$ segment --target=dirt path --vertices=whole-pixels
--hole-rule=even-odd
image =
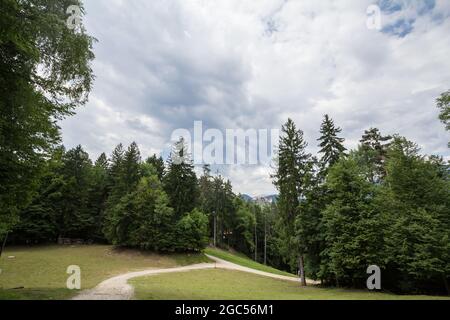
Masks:
[[[217,268],[222,269],[242,271],[272,278],[290,281],[294,281],[298,282],[299,278],[274,274],[253,269],[245,267],[217,258],[213,256],[207,255],[215,263],[205,263],[173,268],[159,269],[151,269],[143,271],[127,273],[106,280],[102,282],[97,286],[95,288],[82,291],[80,294],[73,298],[73,300],[127,300],[132,299],[134,292],[134,288],[128,284],[128,280],[138,277],[168,273],[179,272],[185,272],[194,270],[211,269]],[[308,281],[308,283],[313,284],[313,281]]]

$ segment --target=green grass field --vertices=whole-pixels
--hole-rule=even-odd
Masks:
[[[295,277],[295,275],[261,264],[256,262],[241,254],[237,253],[232,253],[221,249],[208,247],[204,252],[207,254],[211,255],[230,262],[243,266],[262,271],[275,274]]]
[[[128,282],[135,287],[136,299],[143,300],[219,300],[223,299],[234,300],[391,300],[432,299],[444,299],[443,297],[421,296],[404,296],[382,293],[377,293],[360,290],[332,289],[315,287],[311,286],[302,288],[295,282],[273,279],[243,272],[215,269],[151,276],[133,279]]]
[[[115,249],[111,246],[94,245],[90,246],[55,246],[33,247],[8,247],[0,259],[0,299],[68,299],[79,292],[66,289],[66,281],[69,276],[66,272],[68,265],[78,265],[81,269],[81,283],[82,289],[91,288],[106,279],[119,274],[151,268],[165,268],[209,261],[203,254],[185,254],[163,255],[142,252],[135,250],[129,250]],[[13,259],[7,258],[14,255]]]
[[[0,299],[69,299],[79,292],[66,289],[66,281],[69,276],[66,272],[68,265],[77,265],[81,267],[82,289],[92,288],[105,279],[121,274],[151,268],[166,268],[210,261],[202,254],[184,254],[162,255],[134,250],[116,249],[111,246],[95,245],[91,246],[51,246],[29,247],[9,247],[0,259]],[[237,300],[246,299],[250,300],[285,299],[428,299],[435,299],[439,297],[419,296],[402,296],[357,290],[332,289],[313,287],[300,288],[297,282],[283,281],[237,271],[211,269],[180,273],[176,273],[133,279],[129,282],[136,287],[136,299],[228,299]],[[207,249],[206,251],[218,257],[244,266],[274,273],[287,275],[284,272],[255,263],[247,258],[222,251]]]

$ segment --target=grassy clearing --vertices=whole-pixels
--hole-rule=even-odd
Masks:
[[[205,249],[205,253],[227,261],[246,267],[266,272],[275,274],[295,277],[296,276],[287,272],[276,269],[256,262],[241,254],[237,253],[233,253],[216,248],[210,248]]]
[[[92,288],[105,279],[123,273],[137,271],[149,268],[165,268],[209,261],[203,254],[183,254],[161,255],[143,252],[137,250],[115,249],[111,246],[93,245],[91,246],[53,246],[31,247],[8,247],[0,259],[0,299],[68,299],[79,292],[66,289],[66,281],[69,276],[66,272],[68,265],[78,265],[81,269],[81,283],[82,289]],[[8,256],[16,257],[10,260]]]
[[[238,271],[215,269],[211,270],[202,270],[138,278],[128,281],[135,287],[136,299],[143,300],[216,300],[226,299],[233,300],[399,300],[422,299],[444,299],[443,297],[421,296],[404,296],[382,293],[376,293],[360,290],[330,289],[309,286],[305,288],[300,287],[298,283],[274,279]]]

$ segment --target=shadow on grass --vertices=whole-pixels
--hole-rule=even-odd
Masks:
[[[80,291],[76,290],[72,290],[59,288],[60,289],[52,288],[20,288],[16,289],[0,289],[0,300],[64,300],[69,299],[74,296]]]

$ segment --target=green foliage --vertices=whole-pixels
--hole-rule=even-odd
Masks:
[[[298,215],[295,222],[295,229],[298,240],[298,245],[305,254],[306,272],[308,277],[318,280],[322,256],[320,255],[325,245],[325,237],[324,226],[322,218],[324,209],[329,201],[329,191],[326,186],[322,183],[324,176],[323,166],[313,161],[310,164],[310,169],[307,176],[303,201],[300,202]]]
[[[108,182],[109,196],[105,208],[110,209],[116,205],[125,195],[134,191],[141,177],[143,172],[141,172],[142,166],[140,159],[140,152],[138,146],[133,142],[125,152],[122,144],[117,145],[113,151],[110,160]]]
[[[441,95],[437,100],[437,106],[440,110],[440,113],[439,118],[446,126],[446,130],[450,130],[450,90],[441,94]]]
[[[104,215],[106,208],[106,203],[109,194],[108,183],[108,174],[109,164],[105,153],[102,153],[96,161],[91,171],[91,180],[88,195],[88,206],[90,214],[92,215],[94,219],[91,231],[88,233],[91,240],[103,242],[105,239],[103,234],[104,220]]]
[[[271,240],[285,258],[296,252],[304,255],[307,275],[324,283],[339,286],[364,287],[367,277],[366,270],[369,265],[377,265],[382,268],[383,289],[404,292],[449,292],[450,221],[450,189],[449,166],[438,156],[422,157],[417,145],[399,136],[384,136],[375,128],[366,131],[357,150],[327,166],[316,162],[314,158],[307,157],[304,161],[295,161],[303,155],[293,122],[289,121],[283,128],[284,135],[280,141],[279,164],[274,182],[280,190],[279,215],[275,223],[277,231]],[[336,137],[332,122],[326,117],[321,129],[321,141],[331,141],[331,137]],[[295,212],[295,237],[290,237],[292,225],[288,219],[286,208],[298,200]],[[321,152],[331,154],[331,147],[323,143]],[[327,162],[333,157],[327,156],[320,162]],[[441,97],[441,106],[446,103]],[[290,242],[291,251],[286,250]],[[335,156],[339,153],[336,147]],[[284,198],[283,193],[290,195]]]
[[[93,216],[89,210],[88,203],[89,192],[91,181],[91,177],[92,163],[87,153],[79,146],[64,154],[63,159],[63,165],[61,169],[61,174],[65,182],[62,192],[60,200],[64,205],[61,210],[61,214],[59,224],[60,235],[64,237],[83,238],[91,231],[95,221]]]
[[[366,180],[365,176],[352,153],[347,159],[341,159],[335,166],[330,169],[326,186],[331,194],[331,201],[323,212],[323,220],[326,245],[321,254],[322,261],[319,278],[340,285],[361,286],[365,284],[367,266],[374,264],[383,267],[381,252],[383,235],[382,221],[372,203],[375,192],[374,186]]]
[[[162,183],[161,161],[155,157],[149,158],[145,163],[141,162],[137,145],[133,143],[124,154],[120,144],[113,152],[110,171],[111,179],[111,195],[109,199],[106,214],[105,233],[108,240],[114,244],[158,251],[198,251],[206,246],[208,233],[208,217],[195,208],[196,201],[197,179],[191,163],[169,161],[168,170]],[[180,146],[184,147],[184,143],[180,140]],[[137,178],[141,180],[136,184]]]
[[[176,232],[177,234],[176,241],[176,246],[178,250],[187,251],[199,251],[203,249],[207,246],[208,242],[208,217],[203,213],[197,209],[195,209],[191,212],[186,214],[177,224],[177,228]]]
[[[158,157],[155,155],[152,156],[148,158],[147,157],[146,163],[153,166],[154,170],[155,169],[159,180],[162,181],[163,179],[165,168],[164,161],[162,157]]]
[[[296,244],[297,240],[295,234],[295,219],[298,214],[298,208],[300,200],[303,195],[305,178],[308,173],[309,163],[311,160],[311,155],[306,153],[307,144],[304,139],[302,130],[297,130],[293,121],[289,118],[287,122],[282,128],[282,134],[280,138],[276,172],[274,176],[274,183],[279,191],[279,197],[278,204],[281,226],[280,231],[280,235],[283,239],[280,243],[282,245],[280,249],[286,261],[294,266],[296,260],[300,253],[300,249]]]
[[[21,209],[28,205],[39,183],[38,179],[44,162],[60,139],[59,130],[55,120],[59,120],[72,113],[75,107],[85,103],[92,85],[93,76],[90,64],[94,57],[92,50],[93,38],[87,35],[82,25],[77,33],[68,29],[65,22],[67,17],[65,11],[69,5],[76,4],[82,8],[81,1],[63,0],[29,0],[25,1],[5,0],[1,2],[0,19],[0,54],[2,58],[0,64],[0,145],[0,237],[11,228],[18,220],[17,216]]]
[[[114,244],[123,246],[138,247],[145,249],[160,251],[171,251],[174,240],[174,230],[172,226],[174,223],[173,210],[169,207],[168,198],[162,189],[161,183],[156,176],[142,178],[135,191],[126,195],[111,209],[107,213],[107,218],[105,232],[107,239]]]
[[[55,241],[59,234],[59,222],[62,220],[60,214],[63,207],[62,199],[63,195],[62,191],[65,186],[65,180],[61,174],[63,163],[62,159],[65,152],[64,148],[57,148],[54,152],[49,160],[45,163],[36,193],[30,205],[21,210],[19,223],[17,225],[11,238],[14,241],[27,243]]]
[[[178,220],[173,210],[169,205],[169,200],[156,174],[150,177],[143,177],[137,187],[136,191],[126,195],[108,212],[105,233],[109,241],[117,245],[133,247],[157,251],[199,251],[207,245],[208,223],[207,216],[195,209]]]
[[[448,169],[442,170],[443,163],[436,162],[433,158],[429,160],[419,155],[419,150],[417,146],[403,138],[396,137],[390,150],[386,166],[388,174],[386,178],[386,183],[382,188],[382,192],[377,200],[378,209],[383,212],[386,225],[385,249],[389,271],[398,279],[392,285],[401,290],[406,291],[437,290],[448,285],[450,258],[450,182],[448,174]]]
[[[175,144],[167,165],[167,172],[164,177],[163,181],[164,189],[169,196],[171,205],[174,209],[175,215],[180,219],[185,213],[190,212],[197,206],[199,197],[198,184],[192,161],[187,153],[187,148],[183,139],[181,139]]]
[[[20,214],[20,222],[14,232],[11,239],[16,242],[25,243],[37,243],[54,242],[59,237],[79,238],[87,240],[103,241],[104,237],[102,232],[105,204],[108,195],[107,184],[108,180],[106,155],[100,156],[93,166],[88,155],[80,146],[66,152],[62,147],[55,150],[50,159],[45,164],[42,175],[39,181],[39,186],[30,205],[24,208]]]
[[[363,155],[360,159],[369,170],[369,178],[372,183],[377,183],[383,180],[386,174],[385,170],[384,165],[386,158],[388,149],[390,144],[391,136],[382,136],[378,128],[371,128],[368,130],[366,130],[360,141],[361,142],[360,151],[360,155]]]
[[[342,155],[345,155],[346,148],[343,145],[344,139],[337,136],[343,129],[336,127],[332,119],[327,115],[325,115],[320,129],[321,137],[317,140],[320,141],[319,147],[322,149],[318,152],[322,154],[322,158],[320,160],[323,169],[325,170],[336,163]]]
[[[122,165],[122,169],[121,182],[124,186],[125,194],[133,191],[141,178],[140,165],[141,160],[139,148],[134,141],[128,148],[124,155]]]
[[[244,201],[238,198],[235,199],[236,213],[236,220],[234,228],[233,227],[234,233],[233,235],[236,240],[233,244],[233,247],[239,251],[245,253],[249,255],[254,252],[255,248],[255,239],[254,232],[256,220],[255,211],[255,207],[251,204]]]
[[[445,92],[441,94],[441,95],[437,100],[437,108],[438,106],[440,112],[439,117],[439,118],[445,126],[446,130],[450,132],[450,90],[449,90]],[[449,148],[450,146],[450,141],[448,144]]]

